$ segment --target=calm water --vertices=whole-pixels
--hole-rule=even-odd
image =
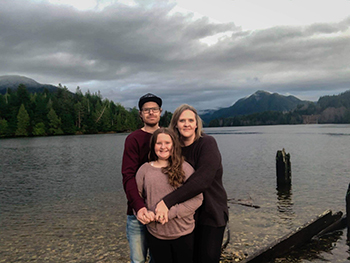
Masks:
[[[126,134],[114,134],[12,139],[0,139],[0,262],[87,262],[128,262],[128,247],[125,235],[125,224],[126,202],[121,182],[121,158]],[[345,196],[350,179],[349,143],[350,137],[350,125],[299,125],[297,126],[275,126],[210,128],[205,131],[216,138],[223,157],[224,173],[224,182],[229,198],[247,200],[261,208],[255,209],[230,202],[230,216],[231,242],[226,251],[241,251],[248,254],[295,229],[328,209],[345,212]],[[349,262],[349,248],[346,244],[346,229],[336,233],[324,241],[323,249],[306,248],[309,253],[298,253],[286,262]],[[278,150],[284,149],[291,155],[292,173],[292,189],[286,193],[276,192],[276,178],[275,157]]]

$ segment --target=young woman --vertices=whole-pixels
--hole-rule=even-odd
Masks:
[[[145,199],[146,206],[149,210],[154,211],[156,204],[166,195],[170,193],[183,184],[195,170],[184,160],[181,154],[181,148],[174,132],[166,128],[161,128],[154,132],[151,140],[150,147],[149,162],[141,166],[136,175],[136,181],[140,195]],[[156,221],[152,222],[147,225],[147,231],[146,236],[152,257],[156,263],[193,263],[193,246],[194,238],[193,231],[195,226],[194,215],[195,211],[202,203],[203,197],[201,193],[181,203],[175,204],[170,208],[168,215],[169,222],[163,225],[158,223],[162,218],[156,216]]]
[[[169,208],[178,203],[183,202],[203,192],[204,197],[203,204],[196,212],[196,227],[194,231],[195,237],[195,262],[206,263],[218,263],[220,259],[222,242],[225,228],[228,218],[227,195],[222,182],[223,172],[220,153],[215,139],[211,136],[202,133],[202,122],[195,109],[191,105],[183,104],[175,110],[169,127],[176,133],[182,145],[182,153],[186,160],[194,167],[195,171],[185,184],[163,198],[156,208],[156,217],[160,219],[161,223],[166,223]]]

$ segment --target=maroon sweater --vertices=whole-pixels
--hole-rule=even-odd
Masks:
[[[137,171],[141,165],[148,161],[148,154],[150,150],[149,146],[150,142],[151,134],[140,129],[135,131],[128,135],[125,141],[123,157],[122,162],[122,166],[123,184],[127,199],[128,203],[127,214],[129,215],[133,215],[133,210],[137,213],[140,208],[146,207],[144,200],[140,197],[137,186],[135,178]]]

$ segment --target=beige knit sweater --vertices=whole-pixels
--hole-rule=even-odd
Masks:
[[[195,226],[194,215],[196,209],[201,206],[203,199],[203,195],[199,194],[193,198],[179,204],[172,206],[169,211],[169,222],[163,225],[157,222],[152,222],[147,225],[148,231],[154,236],[160,239],[168,240],[175,239],[188,234],[192,232]],[[166,195],[175,190],[175,188],[169,184],[167,175],[162,173],[161,168],[154,167],[149,163],[144,163],[139,169],[136,175],[136,180],[138,188],[140,194],[145,200],[147,208],[155,213],[155,208],[158,202]],[[189,163],[184,162],[183,167],[185,173],[186,179],[195,171]]]

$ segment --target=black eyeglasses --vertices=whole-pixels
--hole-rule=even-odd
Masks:
[[[151,108],[144,108],[143,107],[142,112],[146,113],[150,113],[152,110],[153,113],[157,113],[161,110],[160,109],[159,107],[155,107]]]

